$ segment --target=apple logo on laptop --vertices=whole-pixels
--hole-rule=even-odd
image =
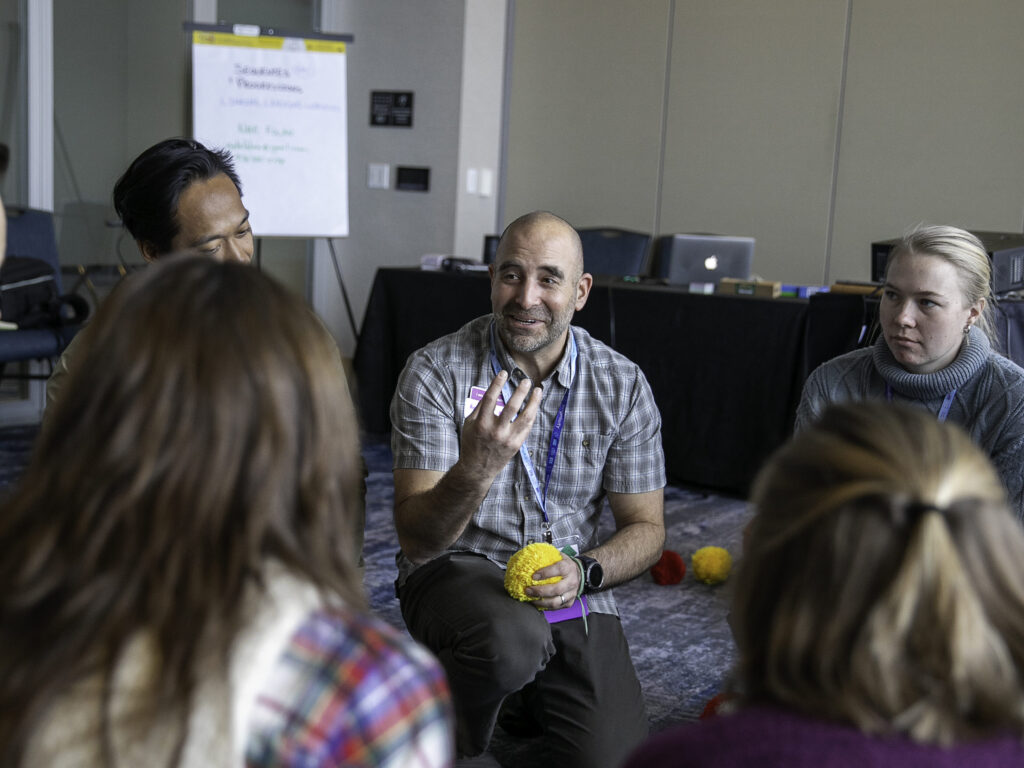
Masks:
[[[713,271],[717,269],[718,265],[718,260],[716,255],[711,255],[705,259],[704,264],[705,268],[709,271]]]

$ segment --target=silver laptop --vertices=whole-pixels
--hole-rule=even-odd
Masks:
[[[755,238],[698,234],[677,234],[672,236],[662,257],[668,261],[668,268],[665,276],[669,284],[688,285],[694,283],[718,283],[723,277],[750,280],[755,242]]]

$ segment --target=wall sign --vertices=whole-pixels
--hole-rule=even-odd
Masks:
[[[370,126],[411,127],[413,123],[413,111],[414,93],[407,91],[371,91]]]

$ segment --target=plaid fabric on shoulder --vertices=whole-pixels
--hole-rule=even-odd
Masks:
[[[249,727],[246,766],[381,766],[419,768],[450,766],[453,759],[453,720],[449,690],[441,666],[424,648],[374,617],[337,609],[324,609],[311,614],[293,636],[257,700]]]

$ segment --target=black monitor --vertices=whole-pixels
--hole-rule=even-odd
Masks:
[[[494,262],[496,257],[498,244],[500,237],[499,235],[485,235],[484,238],[483,255],[482,259],[484,264],[490,264]]]

